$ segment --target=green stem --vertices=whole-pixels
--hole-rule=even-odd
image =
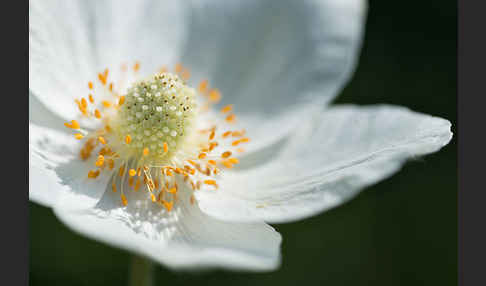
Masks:
[[[140,256],[134,255],[132,258],[131,268],[130,269],[129,286],[154,286],[154,267],[153,262],[145,258]]]

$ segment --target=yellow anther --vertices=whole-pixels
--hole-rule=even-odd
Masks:
[[[165,141],[163,144],[163,149],[164,153],[167,153],[168,151],[168,145]]]
[[[126,206],[127,204],[127,200],[125,195],[123,194],[121,194],[121,198],[123,206]]]
[[[98,76],[98,78],[103,85],[106,85],[106,80],[107,80],[105,76],[101,73],[99,73]]]
[[[228,161],[233,164],[238,164],[239,162],[239,160],[238,159],[233,157],[234,158],[229,158]]]
[[[247,132],[244,130],[240,130],[242,131],[236,131],[232,132],[232,137],[238,137],[242,136]]]
[[[112,83],[110,83],[109,86],[109,91],[112,92],[113,90],[113,88],[114,84]]]
[[[152,193],[150,193],[150,195],[152,202],[156,202],[156,198],[154,194]]]
[[[229,105],[224,106],[221,110],[222,113],[226,113],[231,111],[233,107],[231,104]]]
[[[236,151],[240,153],[244,152],[246,150],[243,148],[238,148]]]
[[[94,99],[92,95],[93,94],[89,94],[89,99],[90,103],[94,104],[92,103],[94,103]]]
[[[98,137],[98,141],[104,145],[106,144],[106,141],[104,137],[100,136]]]
[[[107,126],[106,124],[105,129],[107,132],[111,132],[112,129],[111,128],[108,124]]]
[[[214,160],[208,160],[208,163],[212,165],[216,165],[218,163]]]
[[[116,184],[113,182],[112,185],[112,190],[113,192],[117,192]]]
[[[216,187],[214,188],[218,188],[218,186],[215,180],[204,180],[204,182],[203,180],[204,184],[210,185]]]
[[[134,190],[137,191],[138,191],[141,185],[141,181],[140,178],[138,178],[135,185]]]
[[[101,118],[101,112],[97,109],[95,109],[94,113],[96,118],[99,118],[97,119]]]
[[[232,168],[233,166],[231,162],[227,160],[224,160],[220,162],[227,168]]]
[[[90,170],[88,173],[88,178],[97,178],[100,172],[99,170],[94,170],[96,171]]]
[[[184,67],[181,73],[181,75],[182,79],[188,81],[191,75],[191,74],[189,70],[185,68]]]
[[[118,173],[119,177],[122,177],[124,173],[125,169],[125,167],[123,164],[119,169],[119,175]]]
[[[227,131],[223,133],[222,137],[225,138],[232,134],[232,131]]]
[[[106,108],[112,107],[111,106],[111,102],[105,100],[103,101],[102,102],[103,106]]]
[[[144,156],[148,156],[149,154],[149,150],[146,146],[143,150],[143,154]]]
[[[206,156],[206,153],[200,153],[198,156],[199,159],[203,159],[206,158],[207,154]]]
[[[118,102],[119,106],[123,105],[123,104],[125,101],[125,96],[121,96],[119,99],[119,104]]]
[[[135,169],[130,169],[129,172],[129,176],[131,176],[131,177],[135,176],[137,172],[136,171]]]
[[[177,188],[174,187],[169,189],[168,188],[168,192],[172,194],[178,193],[177,192]]]
[[[219,102],[221,98],[221,94],[220,94],[219,90],[215,89],[212,89],[209,93],[209,100],[214,103],[215,103]]]
[[[220,144],[217,142],[211,142],[209,147],[209,151],[211,151]]]
[[[88,108],[87,107],[87,100],[84,98],[81,99],[81,104],[84,109]]]
[[[137,61],[134,66],[133,69],[136,73],[140,68],[140,63]]]
[[[107,162],[109,168],[111,171],[114,167],[114,160],[112,159],[108,159]]]
[[[231,156],[232,152],[231,151],[227,151],[223,153],[222,153],[221,157],[224,158],[229,158],[227,157]]]
[[[235,114],[231,114],[227,116],[225,120],[229,123],[233,123],[234,122],[236,117]]]
[[[175,66],[175,71],[176,73],[180,73],[182,71],[183,67],[180,63],[177,63]]]
[[[90,80],[88,83],[88,85],[89,89],[93,89],[93,84]]]
[[[130,135],[126,135],[125,139],[125,143],[128,144],[130,144],[131,140],[131,136]]]
[[[170,212],[172,210],[173,206],[173,202],[168,202],[164,200],[162,202],[167,211]]]
[[[72,120],[71,123],[64,123],[65,126],[72,129],[76,129],[75,130],[80,128],[80,127],[79,123],[75,120]]]
[[[212,130],[209,137],[209,140],[213,140],[215,136],[215,132],[216,131]]]
[[[204,93],[207,91],[208,83],[208,81],[206,80],[202,80],[204,81],[201,81],[198,88],[199,92]]]
[[[133,186],[133,182],[134,178],[133,177],[129,177],[128,180],[128,182],[129,186]]]
[[[104,157],[103,155],[99,155],[95,163],[95,165],[99,167],[103,166],[104,162]]]
[[[77,133],[74,135],[76,139],[80,140],[80,139],[84,138],[84,135],[80,133]]]
[[[216,167],[213,171],[214,175],[217,175],[219,173],[219,169],[217,168]]]

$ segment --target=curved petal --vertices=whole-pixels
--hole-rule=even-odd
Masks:
[[[274,160],[255,168],[246,169],[225,173],[218,192],[196,192],[202,211],[216,218],[235,221],[245,221],[257,219],[263,219],[268,222],[284,222],[297,220],[314,215],[341,204],[352,198],[365,187],[385,178],[398,171],[406,160],[437,151],[449,142],[452,136],[450,121],[410,111],[406,108],[385,105],[362,107],[344,105],[331,108],[308,118],[283,146]]]
[[[301,108],[300,104],[312,102],[319,104],[330,102],[337,94],[349,78],[355,66],[363,32],[366,10],[366,2],[361,0],[279,1],[193,1],[189,28],[182,61],[190,67],[195,79],[208,78],[210,83],[221,90],[224,96],[222,104],[234,103],[238,113],[255,113],[269,117],[290,109]]]
[[[54,209],[55,214],[68,226],[81,234],[117,247],[123,248],[151,258],[173,269],[198,268],[206,268],[213,267],[261,271],[272,270],[279,266],[281,235],[271,227],[262,222],[246,223],[230,223],[217,220],[202,213],[196,205],[190,203],[188,190],[180,190],[178,198],[173,210],[167,214],[164,208],[151,202],[146,192],[142,191],[137,192],[129,191],[125,192],[129,204],[125,207],[121,207],[119,194],[108,189],[100,200],[92,200],[90,205],[86,204],[86,199],[80,205],[79,194],[72,193],[64,196],[59,200]]]
[[[177,59],[181,40],[184,36],[184,12],[179,1],[60,1],[52,0],[48,1],[32,0],[29,5],[29,88],[40,101],[61,117],[69,120],[75,110],[73,99],[88,95],[88,81],[96,79],[98,73],[107,67],[111,68],[110,74],[117,78],[117,72],[123,63],[132,63],[139,59],[142,63],[141,74],[153,73],[164,64],[171,64]]]

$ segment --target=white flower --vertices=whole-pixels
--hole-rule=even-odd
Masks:
[[[29,57],[30,111],[29,125],[30,181],[29,197],[33,201],[52,208],[57,217],[74,230],[87,236],[149,257],[171,268],[220,267],[253,270],[271,270],[279,266],[281,235],[267,224],[293,221],[314,215],[346,202],[364,188],[398,171],[407,159],[437,151],[451,140],[450,123],[446,120],[410,111],[406,108],[384,105],[362,107],[350,105],[325,106],[339,93],[354,69],[364,27],[366,3],[358,0],[288,1],[30,1]],[[172,68],[178,61],[190,69],[191,77],[186,86],[181,78],[189,78],[189,70],[177,65],[180,78],[169,73],[153,77],[163,64]],[[218,102],[220,95],[215,90],[209,95],[204,78],[221,91],[222,103],[208,108],[204,104]],[[146,89],[132,80],[145,78]],[[126,111],[138,103],[139,110]],[[168,118],[159,125],[156,118]],[[226,130],[238,132],[224,136]],[[185,167],[191,158],[195,164]]]

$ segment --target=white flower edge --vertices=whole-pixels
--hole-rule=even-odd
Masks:
[[[355,196],[366,187],[386,178],[397,172],[406,161],[437,151],[448,143],[452,139],[451,124],[448,120],[412,111],[403,107],[387,105],[355,106],[351,105],[338,105],[308,117],[278,150],[274,150],[274,159],[253,168],[241,168],[229,173],[222,179],[220,192],[204,192],[195,193],[202,211],[216,218],[232,221],[242,221],[263,220],[270,223],[278,223],[291,222],[315,215],[342,204]]]
[[[120,64],[139,59],[142,63],[140,72],[142,76],[155,72],[163,65],[173,66],[177,60],[190,68],[195,85],[202,79],[208,79],[211,85],[221,90],[223,97],[222,105],[231,103],[236,105],[238,115],[244,114],[269,117],[276,116],[298,105],[307,103],[326,104],[334,98],[350,77],[355,67],[361,43],[366,15],[366,1],[360,0],[284,1],[274,2],[253,0],[243,1],[178,1],[172,2],[147,0],[137,1],[43,1],[30,0],[29,8],[29,87],[33,94],[54,113],[66,120],[71,120],[76,111],[73,99],[88,95],[87,82],[96,79],[97,73],[108,67],[112,79],[118,79]]]

